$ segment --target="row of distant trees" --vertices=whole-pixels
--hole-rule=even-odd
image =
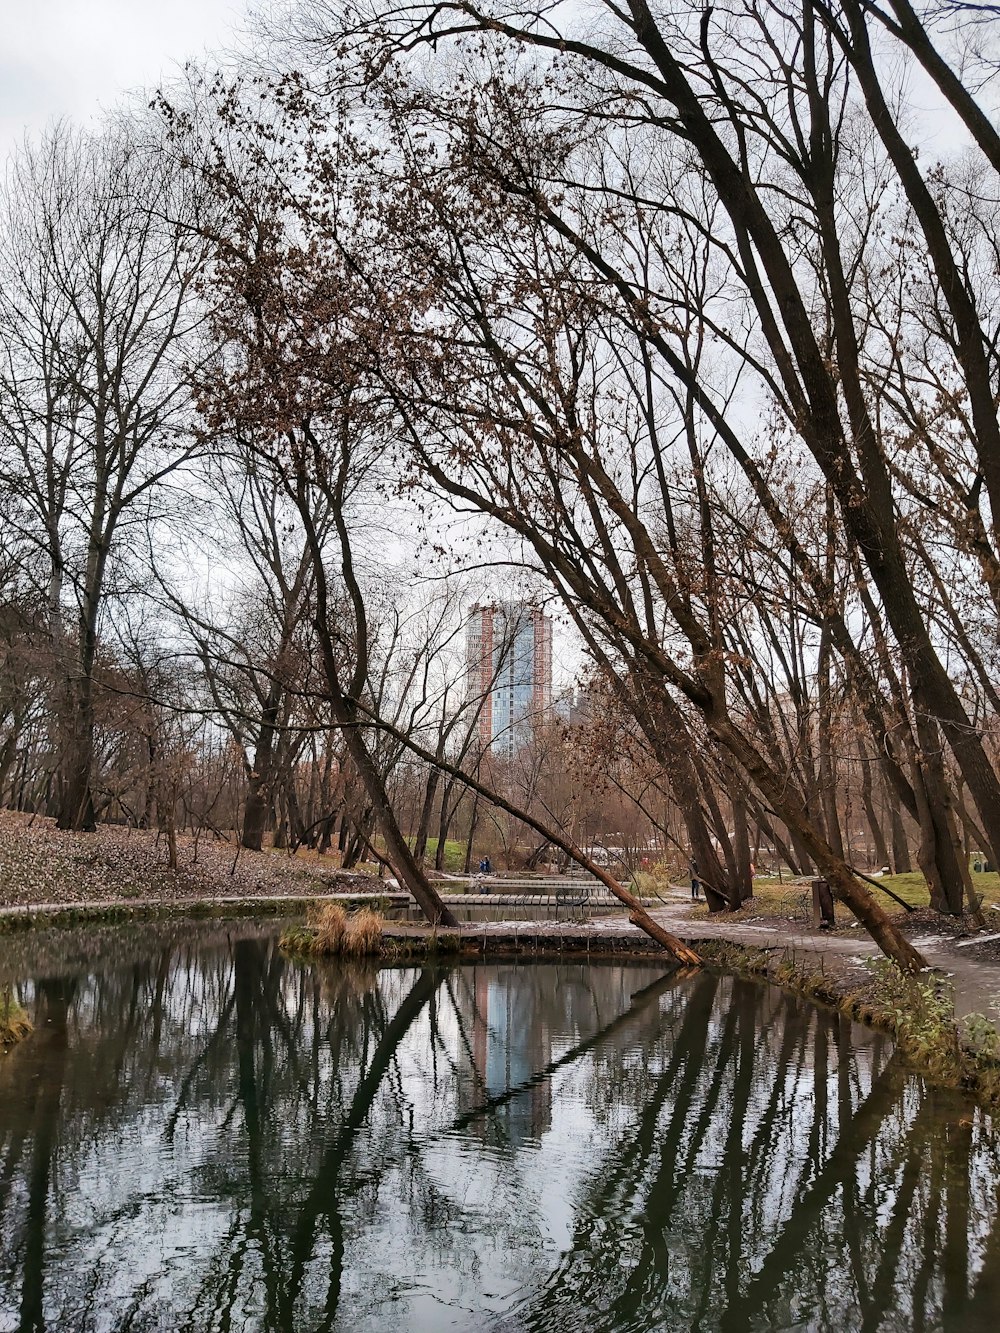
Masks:
[[[578,837],[567,804],[483,774],[461,673],[442,666],[461,631],[453,593],[415,596],[413,568],[445,589],[455,568],[515,567],[573,626],[601,707],[599,724],[552,763],[597,775],[695,856],[713,909],[741,903],[761,844],[801,871],[817,866],[886,950],[911,967],[919,960],[853,872],[861,818],[878,862],[921,869],[940,911],[974,905],[969,851],[1000,861],[996,662],[1000,603],[997,228],[1000,139],[993,125],[989,15],[950,5],[919,14],[904,0],[802,0],[785,13],[753,0],[712,7],[598,6],[584,19],[525,6],[302,3],[252,71],[190,80],[94,136],[59,128],[11,166],[0,245],[0,503],[3,507],[4,655],[0,782],[7,800],[45,804],[64,827],[87,828],[110,806],[149,822],[175,820],[187,762],[243,770],[242,841],[258,847],[268,827],[333,840],[333,812],[386,859],[433,917],[444,911],[420,864],[430,825],[459,800],[528,819],[534,836]],[[928,157],[909,79],[961,146],[941,161]],[[401,828],[400,771],[425,775],[416,828]],[[146,763],[146,795],[109,796],[115,766]],[[107,716],[128,719],[128,758],[116,753]]]

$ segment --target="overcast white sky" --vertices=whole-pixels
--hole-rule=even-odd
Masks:
[[[0,158],[21,139],[25,131],[37,132],[62,115],[82,122],[113,104],[126,92],[153,87],[186,59],[227,51],[237,45],[251,10],[261,8],[261,0],[0,0]],[[929,145],[939,140],[942,148],[950,147],[947,121],[926,112],[921,118]],[[931,106],[941,101],[928,86]]]
[[[4,156],[27,130],[37,132],[62,114],[82,121],[110,106],[125,92],[153,85],[186,59],[233,46],[252,6],[250,0],[0,0],[0,147]]]

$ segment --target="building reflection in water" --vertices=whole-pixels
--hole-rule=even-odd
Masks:
[[[516,1147],[528,1139],[538,1140],[551,1124],[552,1085],[549,1079],[532,1080],[534,1075],[551,1063],[551,1035],[544,1003],[539,1003],[538,986],[530,984],[531,969],[511,967],[491,969],[477,967],[474,971],[472,1018],[472,1051],[477,1079],[465,1083],[466,1095],[459,1100],[461,1112],[471,1107],[477,1086],[485,1090],[488,1099],[498,1099],[511,1090],[516,1094],[500,1103],[494,1121],[480,1119],[474,1122],[480,1132],[493,1134],[500,1123],[511,1145]]]

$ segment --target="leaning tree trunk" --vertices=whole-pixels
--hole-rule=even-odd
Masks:
[[[940,912],[955,915],[962,913],[967,867],[963,876],[960,850],[957,844],[950,786],[945,773],[941,751],[941,741],[936,724],[916,711],[916,728],[920,751],[912,785],[917,796],[920,836],[918,863],[929,885],[931,907]]]
[[[854,875],[842,858],[838,856],[819,832],[798,795],[721,710],[708,720],[712,731],[740,764],[764,799],[773,809],[793,835],[797,834],[808,850],[813,861],[830,884],[835,896],[845,903],[870,934],[880,949],[906,972],[919,972],[927,965],[924,958]]]
[[[710,912],[720,912],[732,906],[733,891],[719,858],[715,842],[705,816],[697,772],[688,749],[679,747],[674,757],[675,761],[669,773],[669,783],[684,822],[692,858],[697,863],[697,877],[703,889]],[[685,728],[685,738],[690,739]]]
[[[630,911],[629,920],[685,965],[701,965],[702,959],[697,952],[651,917],[639,899],[597,864],[572,841],[538,820],[526,810],[512,803],[438,754],[431,753],[388,723],[377,721],[379,727],[424,761],[457,778],[491,804],[538,833],[602,883]]]
[[[354,612],[357,660],[352,674],[350,694],[342,687],[331,625],[331,612],[327,578],[326,552],[316,530],[307,495],[305,457],[298,458],[292,491],[305,530],[315,582],[315,614],[313,620],[319,642],[328,701],[334,721],[344,737],[345,746],[373,809],[376,824],[382,836],[386,857],[400,883],[410,892],[431,924],[457,926],[457,921],[416,861],[395,817],[382,775],[365,742],[358,702],[367,677],[368,627],[364,598],[355,573],[349,535],[342,506],[346,458],[342,456],[337,481],[327,493],[333,502],[332,514],[340,541],[341,571]],[[320,449],[307,424],[303,424],[303,438],[318,456]]]
[[[328,694],[334,719],[342,730],[347,748],[372,807],[377,828],[382,837],[387,858],[401,884],[410,892],[431,924],[457,926],[457,921],[417,863],[398,825],[388,797],[383,779],[366,745],[360,729],[360,718],[355,703],[341,694],[335,679],[329,680]]]
[[[724,755],[719,755],[724,773],[723,789],[729,793],[733,827],[732,837],[728,835],[718,802],[706,776],[704,783],[717,829],[717,835],[727,861],[727,873],[730,892],[730,908],[737,909],[753,896],[748,808],[748,794],[742,776]]]
[[[684,823],[691,855],[697,864],[698,874],[710,912],[723,911],[737,904],[738,894],[723,868],[703,806],[702,792],[710,805],[714,803],[714,794],[707,780],[703,784],[693,758],[696,742],[679,707],[666,691],[658,691],[652,696],[641,688],[634,698],[622,689],[620,693],[625,705],[633,712],[663,769]],[[726,836],[721,815],[716,804],[714,821],[722,839]]]

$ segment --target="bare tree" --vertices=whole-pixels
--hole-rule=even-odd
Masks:
[[[61,828],[93,828],[95,816],[92,782],[95,694],[101,627],[110,596],[125,590],[134,576],[132,554],[144,546],[129,535],[159,520],[167,486],[196,446],[186,429],[189,395],[182,367],[200,314],[193,288],[201,253],[177,218],[189,209],[190,180],[175,172],[138,130],[119,122],[94,135],[58,126],[36,147],[25,147],[9,168],[0,238],[0,482],[12,497],[11,522],[38,551],[45,573],[44,600],[55,670],[51,703],[58,760],[52,806]]]
[[[626,391],[642,404],[649,378],[673,399],[690,450],[726,452],[822,606],[823,569],[803,551],[747,417],[755,409],[776,414],[775,440],[820,474],[897,653],[920,773],[912,794],[935,845],[927,854],[953,911],[963,884],[945,770],[930,763],[941,729],[994,853],[1000,845],[1000,782],[964,691],[943,657],[903,516],[950,489],[960,503],[964,550],[979,563],[987,588],[996,578],[995,308],[957,220],[971,194],[924,172],[904,138],[906,105],[874,52],[878,24],[921,54],[995,170],[990,124],[935,61],[911,12],[806,4],[786,15],[749,2],[707,12],[655,12],[638,0],[623,10],[606,7],[584,34],[530,7],[492,12],[461,3],[338,16],[333,6],[316,7],[311,36],[320,47],[330,19],[363,71],[375,71],[405,168],[385,232],[386,246],[410,247],[440,282],[434,319],[423,323],[414,435],[423,441],[433,412],[482,450],[482,431],[508,429],[507,456],[547,453],[591,513],[577,556],[602,540],[592,494],[632,544],[638,579],[648,578],[702,668],[720,647],[711,616],[723,579],[698,477],[705,469],[692,452],[705,617],[691,617],[684,579],[656,568],[663,544],[642,513],[643,493],[606,466],[604,442],[581,459],[576,441],[591,424],[576,388],[597,348],[607,363],[624,336],[633,341]],[[928,287],[949,394],[949,426],[962,443],[947,454],[926,428],[905,441],[916,452],[903,489],[893,434],[884,429],[887,405],[898,413],[904,394],[880,397],[886,361],[863,286],[886,253],[897,220],[911,228],[928,260]],[[710,679],[673,676],[673,685],[708,716],[710,732],[758,787],[778,789],[732,728],[723,670]],[[565,526],[577,514],[577,500],[556,500],[556,475],[548,489],[544,553],[522,518],[530,487],[486,508],[530,541],[534,555],[585,604],[584,591],[554,557],[553,504]],[[413,79],[394,55],[424,41],[460,53],[469,36],[463,77],[446,88]],[[433,479],[466,505],[489,501],[510,475],[499,466],[470,479],[442,449]],[[900,355],[897,341],[891,372],[905,375],[909,416],[925,421],[931,402],[919,358]],[[670,254],[687,232],[705,242],[701,285],[680,284]],[[820,637],[827,677],[834,652],[850,655],[835,614]],[[443,376],[438,348],[450,356],[464,341],[465,367]],[[614,613],[621,617],[622,585],[605,542]],[[502,378],[506,393],[469,395],[488,373]],[[827,738],[823,786],[834,790]],[[536,64],[518,64],[517,49],[532,48]],[[575,278],[591,285],[585,308]],[[712,359],[726,388],[706,373]],[[922,315],[908,297],[907,320]],[[648,467],[664,452],[654,441]]]

